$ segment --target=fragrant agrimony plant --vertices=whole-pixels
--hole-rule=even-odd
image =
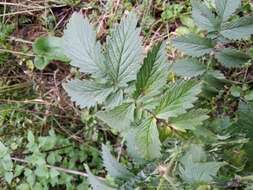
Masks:
[[[89,79],[83,80],[76,79],[69,81],[63,85],[65,89],[73,101],[82,108],[89,108],[99,104],[103,108],[95,115],[101,120],[120,133],[126,139],[129,152],[136,159],[140,158],[149,160],[160,157],[160,144],[158,129],[159,125],[169,125],[182,130],[189,129],[199,124],[207,118],[205,110],[188,110],[193,107],[193,103],[197,100],[197,96],[201,90],[201,84],[195,81],[179,81],[167,84],[167,77],[169,69],[164,43],[156,44],[143,60],[141,41],[139,34],[141,29],[136,28],[137,18],[132,12],[118,24],[107,39],[103,51],[100,44],[96,39],[96,34],[93,30],[87,19],[83,19],[80,14],[75,13],[71,18],[63,37],[65,42],[65,50],[68,57],[72,60],[71,65],[78,67],[81,72],[89,73]],[[192,118],[195,119],[186,129],[182,122],[187,122]]]
[[[82,72],[87,74],[87,78],[83,80],[75,79],[69,81],[62,85],[70,97],[76,104],[82,108],[90,108],[95,106],[100,109],[96,114],[97,118],[109,126],[114,130],[118,131],[126,142],[129,153],[135,161],[142,162],[153,160],[161,156],[161,142],[159,136],[159,130],[165,127],[169,127],[181,131],[193,130],[208,118],[207,111],[202,109],[192,109],[201,91],[201,83],[194,80],[183,80],[172,82],[168,81],[169,65],[167,60],[165,43],[157,43],[144,57],[141,43],[140,30],[137,26],[137,18],[134,13],[130,13],[117,25],[113,28],[103,45],[96,39],[96,33],[87,18],[83,19],[82,15],[74,12],[63,35],[65,53],[71,60],[70,64],[78,68]],[[112,177],[124,178],[129,179],[134,175],[118,162],[110,153],[109,149],[103,146],[103,158],[105,166]],[[86,167],[89,176],[89,180],[95,190],[102,189],[111,189],[91,174],[88,167]]]
[[[202,74],[207,70],[196,58],[201,58],[205,57],[209,60],[214,57],[222,66],[229,68],[239,68],[248,64],[252,58],[247,52],[239,50],[236,46],[238,46],[238,40],[248,40],[253,33],[253,16],[246,16],[240,17],[234,14],[240,11],[241,7],[241,0],[215,0],[215,7],[208,7],[205,3],[200,0],[191,0],[192,8],[192,15],[194,22],[205,32],[200,35],[193,33],[178,37],[173,40],[173,43],[176,48],[187,55],[194,57],[193,59],[188,59],[178,60],[174,70],[178,75],[183,76],[185,72],[189,76],[197,76]],[[183,68],[187,66],[185,70]]]

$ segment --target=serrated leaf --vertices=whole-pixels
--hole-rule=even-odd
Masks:
[[[124,93],[122,89],[117,89],[117,90],[112,92],[107,98],[105,102],[105,105],[106,109],[113,109],[113,108],[118,106],[122,104],[124,96]]]
[[[88,166],[86,165],[85,164],[85,168],[88,175],[88,180],[90,184],[91,185],[93,190],[116,190],[116,189],[108,185],[103,181],[99,179],[97,178],[99,177],[94,176],[91,172]]]
[[[180,160],[180,162],[184,165],[189,164],[193,162],[206,162],[207,157],[206,153],[203,148],[204,147],[198,144],[190,144],[190,145],[187,151],[184,155]]]
[[[185,113],[187,109],[189,109],[193,107],[193,103],[198,99],[197,96],[201,91],[201,83],[197,83],[194,81],[182,81],[170,85],[165,94],[161,99],[161,100],[155,111],[156,117],[162,119],[166,119],[166,120],[170,117],[176,117],[181,114]]]
[[[141,61],[142,57],[142,49],[140,35],[140,29],[136,28],[137,22],[137,18],[135,14],[131,13],[119,23],[113,30],[111,36],[107,38],[106,55],[106,60],[107,72],[112,79],[115,84],[122,85],[124,86],[128,82],[136,79],[136,74],[140,66]]]
[[[92,81],[75,79],[63,84],[63,86],[66,92],[67,92],[71,99],[73,101],[82,108],[95,106],[98,102],[98,104],[103,103],[108,96],[112,91],[112,87],[108,86],[105,84],[96,83],[95,81]]]
[[[215,58],[223,65],[226,67],[231,68],[236,68],[244,66],[251,58],[251,57],[244,53],[234,49],[226,48],[227,49],[223,49],[222,51],[215,54]]]
[[[150,160],[161,157],[160,149],[161,151],[161,143],[159,137],[159,135],[156,124],[156,120],[152,118],[148,118],[148,119],[143,120],[140,124],[132,128],[128,133],[126,137],[127,142],[128,152],[135,158],[141,158],[146,160]]]
[[[4,174],[4,178],[8,184],[12,184],[11,183],[14,177],[13,172],[7,172]]]
[[[180,59],[182,60],[178,60],[173,64],[172,69],[176,74],[177,75],[183,77],[195,77],[201,75],[206,71],[206,67],[200,63],[197,59]]]
[[[214,161],[208,162],[206,160],[207,158],[205,153],[203,149],[200,145],[191,145],[189,149],[181,159],[181,163],[183,167],[179,168],[181,176],[186,182],[190,184],[199,183],[209,183],[213,181],[213,176],[214,178],[217,174],[218,170],[224,165],[224,163],[218,162],[212,162]]]
[[[71,59],[71,65],[79,68],[81,72],[90,73],[99,73],[104,70],[104,59],[101,50],[100,43],[96,41],[96,32],[94,31],[87,18],[84,19],[81,13],[75,13],[71,17],[66,29],[64,30],[64,34],[63,39],[64,43],[63,47],[66,55]]]
[[[215,3],[218,14],[218,15],[221,19],[223,23],[224,22],[228,20],[230,16],[232,16],[235,12],[237,9],[241,7],[241,0],[216,0]]]
[[[215,16],[212,12],[204,3],[199,0],[191,0],[192,10],[192,15],[193,19],[199,26],[201,28],[210,32],[216,31],[217,29],[218,24],[219,24]]]
[[[224,24],[224,27],[223,25],[220,33],[225,37],[231,40],[238,40],[250,38],[250,37],[253,33],[253,16],[249,16],[245,17],[242,17],[232,22]]]
[[[195,110],[192,110],[175,118],[171,118],[170,121],[170,125],[174,128],[178,130],[183,130],[183,131],[187,129],[192,130],[193,130],[197,127],[203,124],[203,121],[207,120],[210,117],[207,115],[208,111],[207,110],[199,109]]]
[[[103,121],[111,127],[121,132],[123,132],[129,129],[130,125],[134,118],[134,107],[135,107],[133,103],[123,103],[123,104],[111,110],[103,111],[98,112],[96,115],[99,119]]]
[[[240,131],[246,133],[249,138],[253,139],[253,123],[252,125],[253,117],[253,103],[249,103],[241,102],[239,104],[238,112],[237,110],[238,118],[238,123]]]
[[[178,37],[173,40],[173,45],[179,50],[186,54],[191,56],[198,57],[211,53],[214,47],[212,40],[207,38],[203,38],[195,34],[189,34],[187,35]]]
[[[0,140],[0,159],[1,159],[8,154],[8,149]]]
[[[161,88],[162,87],[166,84],[167,78],[168,73],[167,73],[169,66],[167,62],[166,51],[164,42],[163,44],[160,43],[153,47],[153,48],[148,54],[146,58],[144,59],[144,63],[138,73],[137,76],[136,84],[135,85],[136,89],[134,95],[135,97],[144,96],[151,96],[157,94]]]
[[[209,183],[213,181],[213,177],[217,176],[217,173],[219,170],[224,164],[225,163],[215,162],[208,162],[204,163],[192,163],[188,165],[184,165],[184,166],[185,167],[180,169],[181,176],[186,182],[190,184],[199,183]]]
[[[102,152],[103,162],[105,167],[108,172],[109,175],[115,178],[117,178],[127,180],[134,176],[131,172],[130,172],[114,158],[111,154],[109,148],[105,145],[103,143],[102,148]]]

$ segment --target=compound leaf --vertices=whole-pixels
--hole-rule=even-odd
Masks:
[[[113,178],[118,178],[127,180],[134,176],[131,172],[130,172],[114,158],[111,154],[109,148],[105,145],[103,143],[102,148],[102,153],[103,161],[104,165],[110,176],[115,177]]]
[[[243,17],[236,20],[235,21],[224,24],[224,25],[222,28],[220,33],[225,37],[231,40],[238,40],[250,38],[250,37],[253,33],[253,16],[246,16],[248,17]]]
[[[124,131],[128,129],[129,129],[130,125],[133,120],[134,114],[134,104],[132,103],[123,103],[122,105],[118,106],[111,110],[103,111],[98,112],[96,115],[99,119],[103,121],[111,127],[119,131]]]
[[[247,63],[250,59],[250,58],[251,57],[244,53],[234,49],[226,48],[227,49],[223,49],[222,51],[215,54],[216,59],[223,65],[226,67],[231,68],[241,67]]]
[[[135,97],[148,95],[152,95],[157,94],[158,91],[159,93],[160,88],[164,86],[166,84],[167,78],[167,74],[169,64],[167,62],[166,52],[165,48],[165,44],[160,43],[153,47],[153,48],[148,54],[146,58],[144,59],[144,63],[138,73],[137,76],[136,84],[135,85],[136,89],[134,95]]]
[[[142,49],[140,35],[140,29],[136,28],[137,22],[137,18],[135,14],[131,13],[127,17],[122,20],[119,25],[118,25],[113,29],[112,34],[108,39],[107,37],[106,60],[107,72],[112,79],[115,84],[122,85],[124,86],[128,82],[136,79],[136,74],[140,66],[141,61],[142,57]]]
[[[203,3],[199,0],[193,0],[191,1],[192,7],[192,13],[193,19],[199,26],[201,28],[210,32],[215,31],[217,30],[218,22],[215,16],[209,8]]]
[[[105,84],[96,83],[95,81],[92,81],[75,79],[63,84],[63,86],[66,92],[67,92],[71,99],[73,101],[82,108],[95,106],[98,102],[98,104],[103,103],[108,96],[112,91],[113,89]]]
[[[229,18],[229,17],[233,15],[237,9],[241,7],[241,0],[216,0],[215,3],[218,14],[218,15],[222,21],[223,22],[227,21]]]
[[[193,107],[193,103],[198,99],[197,96],[201,91],[201,84],[194,81],[181,81],[170,85],[165,94],[161,99],[161,100],[155,111],[156,117],[162,119],[167,119],[170,117],[176,117],[181,114],[185,113],[187,109],[189,109]]]
[[[202,56],[209,53],[213,50],[214,46],[211,39],[205,38],[203,38],[195,34],[189,34],[187,35],[175,38],[173,41],[173,45],[178,49],[184,53],[191,56],[198,57]]]
[[[177,75],[183,77],[195,77],[201,75],[206,71],[206,67],[199,62],[198,60],[193,58],[191,59],[187,58],[189,59],[184,59],[178,60],[173,64],[172,69],[176,74]]]
[[[159,140],[159,135],[156,124],[156,120],[152,118],[148,118],[148,119],[143,120],[140,124],[131,129],[128,133],[126,137],[128,149],[128,151],[132,156],[136,158],[140,158],[148,160],[151,160],[160,157],[161,153],[160,154],[161,147],[160,138]]]
[[[104,60],[101,51],[100,43],[96,41],[96,32],[94,31],[87,18],[84,19],[81,13],[73,13],[68,24],[64,32],[63,41],[64,39],[64,45],[63,45],[65,53],[71,60],[70,65],[74,66],[79,68],[81,72],[90,73],[94,74],[95,73],[99,73],[103,70],[103,66]]]

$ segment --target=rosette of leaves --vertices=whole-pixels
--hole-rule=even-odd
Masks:
[[[234,42],[240,40],[246,40],[250,38],[253,33],[253,16],[246,16],[240,17],[235,14],[241,9],[241,0],[215,0],[215,8],[210,8],[203,2],[199,0],[191,0],[192,8],[192,17],[196,24],[203,30],[204,30],[206,35],[202,36],[192,33],[175,38],[173,41],[175,47],[187,55],[197,58],[207,57],[209,59],[214,57],[219,63],[228,68],[239,68],[245,66],[253,58],[245,52],[237,49],[233,46]],[[185,62],[189,62],[186,69],[191,70],[191,75],[199,75],[205,72],[205,66],[187,59],[183,63],[181,62],[174,64],[176,65],[175,72],[181,75],[183,71],[183,66]]]

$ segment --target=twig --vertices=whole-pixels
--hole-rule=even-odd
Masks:
[[[0,14],[0,17],[9,16],[21,14],[27,13],[32,14],[31,12],[35,12],[40,11],[45,8],[43,7],[44,8],[39,8],[28,10],[22,11],[12,12],[4,14]]]
[[[10,41],[23,42],[21,43],[33,44],[33,42],[22,39],[11,36],[11,38],[10,36],[8,40]]]
[[[44,102],[46,101],[40,99],[26,100],[22,101],[14,100],[0,99],[0,102],[14,103],[18,103],[31,104],[35,104],[33,103],[39,104],[46,105],[50,105],[52,104],[48,102]]]
[[[119,152],[117,157],[117,161],[119,161],[121,156],[124,144],[125,139],[124,138],[121,142],[121,144]]]
[[[22,55],[27,56],[34,57],[35,55],[27,53],[19,52],[11,50],[4,49],[0,49],[0,52],[12,53],[13,54]]]
[[[4,8],[3,13],[2,23],[4,24],[6,11],[6,4],[4,4]],[[6,3],[6,0],[5,1],[4,3]]]
[[[84,177],[88,177],[88,174],[86,173],[75,170],[68,169],[60,167],[50,165],[46,165],[47,168],[54,169],[58,171],[71,174],[76,175],[82,176]],[[27,164],[29,164],[29,162],[23,159],[12,157],[11,156],[11,160],[22,163]],[[101,177],[97,177],[101,180],[105,180],[105,179]]]
[[[33,6],[26,5],[19,3],[12,3],[8,2],[4,1],[6,2],[0,2],[0,6],[1,5],[7,6],[5,5],[10,6],[14,6],[28,8],[38,8],[38,5],[37,7]]]

